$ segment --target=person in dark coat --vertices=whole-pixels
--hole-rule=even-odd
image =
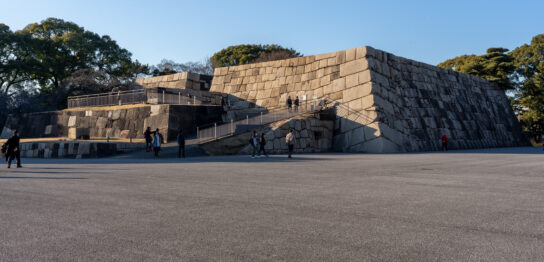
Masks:
[[[177,137],[178,149],[178,158],[182,158],[181,157],[185,158],[185,138],[182,130],[180,128],[180,130]]]
[[[20,157],[20,139],[18,131],[14,131],[14,135],[8,139],[6,143],[7,145],[7,155],[6,153],[8,164],[8,169],[9,167],[10,169],[12,160],[15,158],[17,163],[17,168],[21,168],[22,167]]]
[[[152,136],[153,132],[152,132],[150,127],[148,126],[144,133],[144,135],[146,143],[146,150],[148,150],[152,148],[152,142],[153,140]]]
[[[298,108],[299,108],[300,101],[297,95],[296,98],[294,102],[294,111],[297,112],[298,112]]]
[[[268,155],[265,150],[266,139],[265,138],[264,133],[261,133],[261,134],[259,142],[259,148],[260,146],[258,154],[259,158],[261,155],[261,151],[267,158],[268,156]]]
[[[289,96],[286,102],[287,104],[288,112],[291,112],[292,108],[293,101],[292,100],[290,96]]]

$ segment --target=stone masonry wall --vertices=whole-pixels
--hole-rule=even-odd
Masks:
[[[58,137],[68,137],[71,129],[89,129],[89,137],[131,138],[141,138],[146,127],[150,126],[153,130],[157,128],[165,135],[165,139],[175,139],[177,131],[182,128],[188,136],[195,131],[196,126],[221,121],[222,108],[218,106],[157,105],[137,105],[133,106],[126,106],[98,108],[94,108],[45,112],[24,114],[19,116],[9,116],[0,138],[7,138],[12,135],[12,130],[18,130],[23,138]]]
[[[253,131],[256,131],[260,137],[261,132],[265,134],[266,143],[265,148],[268,154],[280,154],[287,153],[288,149],[285,139],[288,132],[289,128],[293,128],[296,139],[295,146],[295,152],[300,153],[309,153],[328,152],[332,150],[332,138],[334,121],[322,117],[318,114],[304,114],[289,119],[276,122],[269,125],[255,128],[243,133],[202,144],[200,146],[208,155],[243,154],[252,154],[252,148],[248,143]]]
[[[378,121],[370,126],[378,130],[373,134],[379,136],[382,150],[387,152],[410,151],[441,150],[440,138],[446,133],[450,141],[449,148],[458,149],[515,146],[529,145],[504,93],[498,86],[484,79],[448,70],[396,56],[392,54],[367,47],[366,57],[370,71],[371,97],[361,103],[360,107],[345,95],[342,102],[347,102],[358,109],[365,109],[369,106],[377,112]],[[354,129],[351,133],[352,141],[343,144],[348,145],[347,151],[362,151],[372,147],[375,142],[355,144],[352,139],[358,134]]]
[[[142,78],[137,78],[136,83],[146,88],[154,88],[158,87],[169,88],[181,89],[202,90],[209,90],[211,81],[213,77],[212,76],[204,75],[188,72],[181,72],[183,73],[178,73],[161,76]]]
[[[216,69],[210,91],[227,93],[238,100],[232,101],[232,110],[257,107],[273,110],[284,108],[287,97],[305,97],[312,101],[324,99],[332,102],[337,116],[334,127],[334,148],[339,151],[360,152],[392,152],[437,150],[440,145],[438,140],[444,132],[449,135],[452,148],[467,148],[526,145],[526,141],[503,92],[486,80],[406,59],[369,47],[360,47],[332,53]]]

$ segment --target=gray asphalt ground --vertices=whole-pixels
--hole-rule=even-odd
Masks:
[[[281,156],[254,159],[245,156],[151,159],[125,158],[64,160],[24,159],[23,169],[0,168],[0,261],[544,261],[544,156],[542,148],[510,148],[502,149],[405,154],[317,154],[299,155],[291,161]]]

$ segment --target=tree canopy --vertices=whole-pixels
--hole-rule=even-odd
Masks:
[[[262,62],[267,61],[301,56],[301,54],[293,49],[280,46],[275,44],[269,45],[243,44],[242,45],[230,46],[215,53],[211,58],[211,62],[214,68],[220,67],[240,65],[251,63],[259,59],[258,62]],[[277,55],[270,55],[274,53]]]
[[[131,75],[140,70],[142,66],[137,61],[133,62],[131,59],[131,53],[125,49],[118,46],[118,44],[107,35],[101,36],[95,33],[88,31],[74,23],[55,18],[49,18],[41,22],[30,24],[16,34],[26,35],[34,39],[39,40],[39,48],[34,50],[34,55],[42,68],[33,73],[32,77],[38,81],[41,88],[49,91],[58,89],[65,80],[78,70],[87,69],[92,69],[103,72],[114,77],[121,77]]]
[[[514,58],[514,63],[516,68],[514,77],[517,87],[517,92],[515,97],[515,101],[522,110],[521,117],[521,122],[530,134],[536,135],[544,133],[544,34],[534,36],[530,44],[525,44],[513,50],[511,54]]]
[[[510,78],[515,69],[513,61],[514,59],[510,54],[506,53],[508,49],[498,47],[500,48],[489,48],[486,54],[478,56],[476,55],[464,55],[450,59],[438,64],[439,67],[450,69],[459,72],[479,76],[497,84],[505,90],[514,88]]]
[[[535,138],[544,133],[544,34],[534,36],[530,44],[525,44],[516,48],[510,52],[504,48],[489,48],[486,54],[482,55],[464,55],[447,60],[437,66],[485,78],[497,84],[512,94],[510,98],[512,106],[520,118],[522,125],[529,135]]]

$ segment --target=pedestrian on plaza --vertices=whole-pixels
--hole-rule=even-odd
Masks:
[[[288,96],[288,98],[286,102],[287,104],[288,112],[291,112],[292,108],[293,101],[292,100],[290,96]]]
[[[177,137],[178,149],[178,158],[182,158],[181,157],[185,158],[185,138],[182,129],[180,129],[180,130]]]
[[[444,151],[448,151],[448,138],[446,134],[444,134],[441,139],[442,145],[442,150]]]
[[[17,168],[21,168],[22,167],[20,157],[20,139],[19,134],[17,130],[13,131],[14,135],[9,138],[6,143],[7,145],[7,149],[6,154],[8,165],[7,167],[9,168],[11,167],[11,163],[13,159],[16,159],[17,167]]]
[[[257,156],[259,142],[258,141],[257,135],[256,131],[253,131],[253,134],[249,141],[250,145],[251,145],[253,150],[252,151],[252,158],[255,158],[256,154]]]
[[[151,131],[151,127],[148,126],[146,130],[145,129],[144,134],[146,145],[146,152],[150,152],[152,147],[153,138],[152,137],[153,132]]]
[[[288,130],[290,131],[289,132],[286,136],[286,143],[288,146],[288,158],[292,158],[293,150],[294,152],[295,141],[296,139],[294,134],[294,130],[292,128]]]
[[[153,142],[153,149],[155,157],[158,157],[159,155],[159,151],[161,150],[161,146],[164,141],[162,134],[160,134],[158,127],[154,133]]]
[[[297,112],[298,112],[299,104],[300,102],[298,96],[296,96],[296,98],[294,102],[294,111]]]
[[[261,152],[263,152],[263,153],[267,158],[268,156],[268,155],[265,150],[266,140],[264,134],[265,133],[261,133],[260,139],[259,142],[259,150],[258,154],[259,158],[261,156]]]

